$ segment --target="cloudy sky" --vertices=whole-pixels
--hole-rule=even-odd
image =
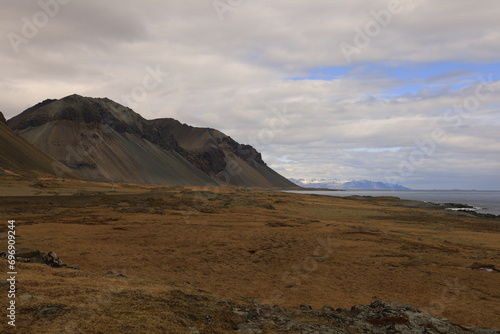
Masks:
[[[415,189],[500,189],[500,6],[497,0],[439,0],[348,1],[332,0],[181,0],[164,1],[92,0],[47,0],[33,1],[1,0],[0,27],[2,34],[0,53],[0,109],[8,119],[46,98],[59,98],[75,93],[86,96],[107,97],[130,107],[146,118],[172,117],[191,125],[217,128],[240,142],[251,144],[261,151],[266,162],[286,177],[358,179],[399,183]]]

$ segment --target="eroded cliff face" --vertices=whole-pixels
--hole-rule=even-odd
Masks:
[[[198,168],[206,173],[219,182],[228,183],[232,185],[250,187],[293,187],[297,186],[267,166],[259,152],[253,146],[238,143],[229,136],[215,129],[193,127],[170,118],[152,120],[156,128],[171,134],[176,140],[180,147],[179,153]]]

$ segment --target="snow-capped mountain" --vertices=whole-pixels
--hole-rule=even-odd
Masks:
[[[342,189],[370,189],[393,190],[410,190],[402,185],[380,182],[376,182],[368,180],[348,180],[348,181],[336,179],[298,179],[290,178],[289,180],[298,185],[303,187],[314,188]]]

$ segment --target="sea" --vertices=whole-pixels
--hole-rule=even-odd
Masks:
[[[398,197],[402,199],[415,200],[426,202],[439,203],[455,203],[468,205],[473,207],[473,210],[479,213],[483,213],[496,215],[500,215],[500,191],[464,190],[347,190],[339,191],[305,190],[303,191],[287,191],[287,192],[312,194],[343,197],[356,195],[361,196],[391,196]],[[458,208],[449,208],[455,210]]]

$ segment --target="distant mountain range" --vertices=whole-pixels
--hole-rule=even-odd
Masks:
[[[250,187],[297,187],[293,183],[267,166],[259,152],[249,145],[240,144],[216,129],[192,127],[170,118],[147,120],[132,110],[109,99],[84,97],[75,94],[58,100],[45,100],[9,120],[0,126],[2,149],[0,153],[0,168],[11,170],[23,169],[69,177],[77,177],[89,180],[98,181],[191,186],[214,184]],[[3,147],[9,147],[9,151],[4,151]]]
[[[370,181],[368,180],[357,180],[343,181],[336,179],[296,179],[290,178],[289,180],[295,184],[302,187],[315,188],[340,189],[369,189],[392,190],[411,190],[401,185],[388,183]]]

